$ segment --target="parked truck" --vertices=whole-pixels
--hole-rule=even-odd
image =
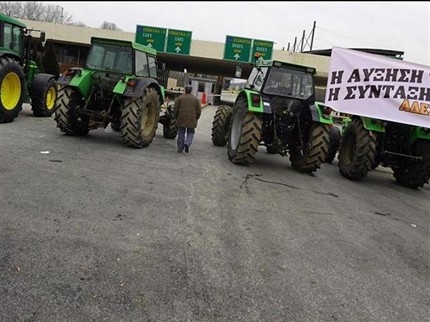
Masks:
[[[59,89],[55,114],[55,120],[58,128],[67,135],[74,136],[86,135],[91,130],[105,128],[110,124],[112,129],[120,133],[124,144],[130,147],[139,148],[147,147],[153,140],[159,121],[164,125],[164,137],[174,138],[175,134],[176,124],[172,110],[168,107],[160,109],[164,102],[167,73],[164,64],[158,63],[155,49],[134,42],[128,41],[92,37],[89,54],[83,68],[75,67],[68,69],[58,80]]]
[[[315,68],[258,58],[244,88],[238,95],[232,107],[225,105],[219,106],[215,114],[212,127],[212,143],[217,146],[227,145],[227,153],[230,161],[237,164],[252,164],[260,145],[265,147],[268,153],[288,156],[292,166],[299,172],[311,173],[316,171],[325,161],[329,147],[329,132],[333,122],[330,109],[322,104],[315,104],[315,95],[314,76],[316,72]]]
[[[341,140],[338,155],[338,164],[341,175],[350,180],[360,180],[367,176],[369,172],[380,166],[390,168],[397,183],[403,186],[411,188],[419,188],[429,183],[430,173],[430,67],[406,62],[372,54],[341,48],[333,48],[325,102],[338,111],[349,115],[343,122]]]
[[[1,87],[0,102],[0,123],[12,122],[18,115],[22,108],[23,103],[30,103],[34,116],[43,117],[48,117],[52,115],[55,109],[55,103],[57,92],[55,76],[50,74],[43,73],[39,73],[40,68],[31,57],[32,39],[32,33],[38,33],[40,41],[45,44],[45,34],[43,31],[30,29],[23,23],[15,19],[0,13],[0,83]]]

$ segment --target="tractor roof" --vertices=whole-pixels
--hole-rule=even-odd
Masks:
[[[0,21],[4,21],[23,28],[27,28],[27,26],[23,23],[20,21],[9,16],[5,15],[1,13],[0,14]]]
[[[310,67],[301,65],[293,64],[285,62],[274,60],[269,60],[257,59],[255,65],[257,67],[272,67],[270,66],[279,67],[287,67],[287,68],[299,70],[314,74],[316,73],[316,69],[314,67]]]
[[[122,40],[96,37],[92,37],[91,40],[91,44],[96,43],[100,43],[113,45],[131,47],[136,50],[156,55],[156,50],[147,46],[142,45],[135,42]]]

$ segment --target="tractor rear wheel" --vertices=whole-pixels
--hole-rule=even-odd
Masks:
[[[227,144],[230,125],[231,121],[232,111],[232,107],[227,105],[222,105],[217,108],[212,125],[212,129],[211,136],[213,145],[218,146],[224,146]]]
[[[338,155],[338,164],[341,175],[350,180],[359,180],[366,176],[372,169],[376,153],[376,138],[367,131],[359,119],[355,119],[351,122],[350,122],[343,132]]]
[[[308,135],[305,135],[303,142],[303,147],[291,146],[289,151],[291,164],[297,171],[305,173],[311,173],[316,171],[324,161],[327,155],[330,143],[329,142],[329,126],[325,124],[315,124],[310,127]]]
[[[330,143],[327,155],[325,159],[326,164],[327,163],[332,163],[335,158],[338,151],[340,145],[341,135],[341,131],[338,127],[333,125],[330,129],[329,136],[329,141]]]
[[[140,148],[147,147],[152,142],[156,132],[158,124],[160,111],[160,105],[159,96],[154,88],[147,88],[145,96],[138,98],[127,98],[124,102],[121,118],[121,126],[120,130],[122,139],[125,144],[131,147]]]
[[[44,74],[37,74],[34,80],[33,80],[30,92],[31,92],[31,97],[33,114],[38,117],[50,117],[54,113],[57,94],[57,87],[55,79],[52,75]]]
[[[262,121],[253,113],[248,111],[246,100],[242,98],[238,100],[233,109],[232,119],[232,123],[230,128],[228,141],[227,143],[229,160],[234,163],[247,165],[252,163],[255,158],[261,138],[262,128]]]
[[[420,161],[411,161],[408,163],[401,166],[392,167],[393,175],[398,183],[406,187],[415,189],[419,187],[423,187],[425,183],[429,183],[430,175],[430,142],[427,140],[417,140],[412,147],[413,155],[422,158]]]
[[[55,111],[55,120],[59,129],[67,135],[74,136],[82,136],[88,134],[89,130],[88,124],[89,120],[88,116],[82,115],[78,115],[76,108],[79,107],[82,100],[81,95],[74,89],[70,87],[66,86],[61,88],[58,92],[58,96],[56,102],[57,107]]]
[[[0,96],[0,123],[5,123],[13,121],[13,119],[17,117],[19,113],[22,109],[22,105],[24,100],[25,87],[26,85],[24,72],[17,62],[7,57],[0,58],[0,85],[1,89]]]

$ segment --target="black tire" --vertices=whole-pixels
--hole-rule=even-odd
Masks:
[[[213,145],[218,146],[224,146],[227,144],[232,113],[232,107],[227,105],[222,105],[217,108],[212,125],[211,137]]]
[[[50,117],[54,113],[56,106],[57,91],[57,87],[55,79],[52,75],[44,74],[37,74],[33,80],[30,92],[31,96],[32,108],[34,116],[39,117]]]
[[[128,146],[136,148],[140,148],[147,147],[152,142],[156,132],[159,120],[160,108],[159,94],[153,89],[148,87],[144,96],[137,99],[135,98],[129,98],[125,99],[121,117],[121,126],[120,131],[123,142]]]
[[[324,161],[327,155],[329,147],[329,125],[315,123],[308,129],[309,133],[304,135],[302,139],[303,143],[303,148],[295,147],[290,147],[289,151],[291,166],[298,171],[304,173],[310,173],[314,172],[321,167],[321,165]]]
[[[359,180],[366,176],[372,169],[376,153],[376,146],[377,148],[376,138],[367,131],[363,126],[362,122],[358,119],[354,119],[345,129],[343,133],[338,154],[338,164],[340,173],[346,178],[352,180]]]
[[[78,91],[71,87],[66,86],[61,88],[58,92],[56,103],[55,116],[54,118],[56,122],[59,129],[67,135],[74,136],[83,136],[89,133],[89,129],[88,125],[89,121],[88,116],[83,115],[81,116],[77,114],[76,108],[79,107],[82,102],[82,98]]]
[[[13,121],[18,115],[21,110],[24,99],[26,82],[24,73],[20,65],[15,61],[7,57],[2,57],[0,60],[0,86],[1,90],[0,101],[0,123],[5,123]]]
[[[171,107],[167,107],[166,116],[166,121],[163,125],[163,136],[168,139],[174,139],[176,138],[178,129],[177,128],[176,118],[173,110]]]
[[[333,125],[330,129],[329,136],[329,141],[330,143],[327,155],[325,159],[326,164],[327,163],[332,163],[335,158],[337,153],[339,149],[341,137],[341,131],[338,127]]]
[[[266,152],[270,154],[277,154],[278,152],[277,148],[274,145],[270,144],[271,145],[266,145]]]
[[[413,155],[419,157],[423,158],[419,161],[412,161],[399,167],[392,166],[393,174],[397,183],[406,187],[414,189],[421,187],[429,183],[430,175],[430,141],[426,140],[417,140],[414,144],[412,148]]]
[[[238,100],[233,109],[231,126],[229,131],[229,135],[227,144],[228,150],[228,156],[230,161],[236,164],[250,165],[255,158],[261,138],[262,128],[262,121],[251,112],[248,111],[247,105],[244,98]]]

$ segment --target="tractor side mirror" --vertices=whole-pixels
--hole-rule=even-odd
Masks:
[[[237,78],[241,78],[242,72],[242,66],[240,63],[236,68],[235,73],[235,77]]]
[[[42,44],[42,46],[44,46],[46,41],[46,36],[45,32],[40,32],[40,40]]]

